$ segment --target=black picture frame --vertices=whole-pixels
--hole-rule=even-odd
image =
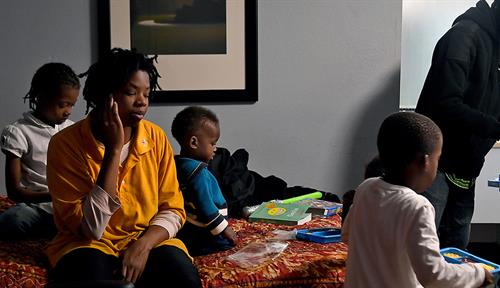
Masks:
[[[156,91],[150,101],[152,105],[158,104],[162,105],[188,103],[208,104],[213,103],[244,104],[250,104],[258,101],[258,72],[257,17],[257,0],[237,0],[244,2],[244,53],[244,76],[244,87],[240,89],[229,88],[225,89],[180,90],[169,90],[162,87],[165,90]],[[111,9],[110,0],[100,0],[98,5],[98,22],[99,32],[98,37],[99,55],[113,47],[111,31]],[[130,24],[128,27],[130,34]],[[131,17],[127,15],[123,17]],[[160,76],[162,72],[160,69]]]

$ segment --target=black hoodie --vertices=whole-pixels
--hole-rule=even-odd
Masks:
[[[500,135],[500,124],[498,120],[500,116],[499,71],[499,38],[494,11],[486,2],[482,0],[456,19],[453,26],[438,42],[435,48],[430,69],[416,107],[416,111],[429,117],[441,128],[444,140],[442,154],[439,164],[440,171],[455,173],[458,177],[469,178],[474,178],[478,176],[484,163],[484,158]]]

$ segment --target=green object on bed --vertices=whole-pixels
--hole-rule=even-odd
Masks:
[[[278,202],[288,204],[297,202],[304,199],[319,199],[322,197],[322,193],[318,191],[315,192],[303,195],[276,201]]]

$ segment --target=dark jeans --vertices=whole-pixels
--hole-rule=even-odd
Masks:
[[[172,246],[164,245],[151,250],[144,270],[141,276],[135,284],[136,287],[201,287],[201,282],[197,270],[187,255],[179,248]],[[51,272],[51,280],[55,284],[68,282],[72,283],[80,281],[84,282],[116,280],[122,280],[121,271],[121,259],[104,253],[96,249],[88,248],[81,248],[71,251],[60,259],[55,267]]]
[[[443,172],[438,171],[436,178],[432,185],[422,194],[431,202],[435,209],[436,215],[436,227],[438,227],[438,233],[441,247],[454,247],[464,249],[467,247],[469,241],[470,227],[474,209],[475,185],[468,189],[459,188],[448,180]]]
[[[15,240],[29,238],[53,238],[57,231],[54,222],[53,215],[34,205],[23,203],[18,203],[0,214],[0,240]]]

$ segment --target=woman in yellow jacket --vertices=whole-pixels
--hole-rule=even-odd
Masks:
[[[153,62],[154,60],[134,51],[115,48],[88,69],[83,95],[91,111],[85,119],[63,130],[52,138],[48,150],[47,178],[54,208],[54,218],[59,233],[49,244],[46,251],[53,269],[54,284],[73,282],[88,284],[113,280],[123,280],[134,283],[138,287],[201,287],[199,276],[183,243],[174,237],[186,219],[181,192],[177,180],[172,148],[163,130],[158,126],[142,118],[147,111],[150,92],[158,87],[157,80],[158,74]]]

